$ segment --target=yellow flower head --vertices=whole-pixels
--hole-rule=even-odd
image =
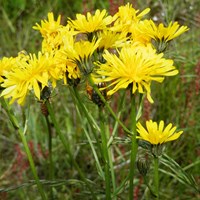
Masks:
[[[57,35],[54,37],[50,37],[46,39],[45,38],[42,42],[42,50],[43,54],[44,52],[55,53],[55,52],[63,47],[65,38],[68,37],[72,37],[76,35],[78,33],[72,29],[71,28],[68,24],[67,26],[64,26],[58,30]]]
[[[59,15],[56,22],[54,19],[54,16],[52,12],[49,12],[48,15],[48,20],[41,20],[41,27],[37,22],[35,27],[34,25],[32,29],[39,30],[43,38],[44,36],[44,38],[55,37],[58,33],[59,29],[63,27],[62,26],[60,23],[61,19],[61,16]]]
[[[88,11],[86,16],[81,14],[76,14],[76,20],[69,19],[68,23],[76,30],[81,33],[91,33],[106,29],[108,25],[109,25],[113,22],[114,18],[112,16],[108,15],[106,10],[105,9],[101,11],[97,9],[94,15],[93,15],[89,12]]]
[[[126,33],[122,32],[117,32],[109,30],[105,30],[101,32],[99,32],[98,37],[99,38],[101,38],[101,41],[100,41],[98,49],[102,50],[111,48],[122,47],[129,42],[127,42],[128,39],[126,35]]]
[[[10,58],[6,57],[3,57],[1,61],[0,59],[0,85],[4,80],[5,76],[12,68],[15,62],[15,58],[11,57]]]
[[[161,22],[158,26],[151,20],[145,20],[140,22],[141,24],[141,29],[143,33],[147,35],[151,38],[155,40],[163,41],[164,42],[168,42],[173,39],[177,37],[188,30],[189,30],[187,26],[181,26],[177,23],[179,22],[170,22],[168,26],[166,28]]]
[[[135,10],[132,6],[132,5],[128,3],[124,6],[120,6],[119,9],[119,11],[115,14],[118,18],[118,20],[122,23],[137,22],[141,21],[139,20],[148,13],[149,13],[150,9],[151,8],[147,8],[139,14],[138,15],[139,11],[140,10]]]
[[[52,85],[55,86],[55,78],[60,78],[58,75],[60,71],[54,65],[54,63],[53,58],[47,55],[43,55],[39,53],[37,58],[35,54],[31,55],[30,56],[29,60],[23,59],[16,59],[15,65],[11,71],[5,75],[5,79],[3,84],[1,85],[5,88],[0,95],[6,98],[12,97],[11,102],[12,103],[16,100],[17,100],[19,104],[23,104],[25,98],[32,89],[33,89],[35,95],[39,100],[40,98],[40,93],[42,89],[46,86],[48,86],[48,81],[52,79]]]
[[[147,8],[140,13],[139,14],[139,10],[135,10],[132,6],[133,5],[128,3],[124,6],[120,6],[118,12],[113,16],[117,19],[114,24],[113,30],[118,31],[129,32],[129,27],[139,22],[143,16],[145,16],[150,10],[150,8]]]
[[[146,129],[142,126],[140,122],[137,123],[137,130],[139,134],[140,135],[136,137],[139,139],[147,141],[152,144],[155,145],[162,144],[166,142],[172,141],[178,139],[183,132],[184,131],[180,131],[176,132],[177,127],[172,127],[172,123],[168,124],[164,129],[164,121],[160,121],[160,122],[158,125],[157,123],[152,121],[153,120],[148,120],[150,121],[146,121]]]
[[[146,45],[149,43],[151,43],[151,39],[147,34],[143,33],[141,29],[144,27],[140,25],[142,24],[139,22],[140,23],[131,24],[129,29],[129,33],[130,37],[133,42],[136,42]]]
[[[64,46],[62,52],[63,56],[70,60],[78,66],[81,72],[86,73],[90,73],[91,71],[91,59],[90,59],[95,51],[98,47],[101,39],[93,39],[91,42],[83,40],[77,41],[75,42],[74,38],[72,37],[67,37],[66,39],[65,37]]]
[[[63,78],[64,78],[64,83],[66,84],[67,82],[68,77],[70,79],[79,79],[80,77],[80,71],[77,65],[73,60],[68,58],[66,52],[62,50],[61,51],[57,51],[55,54],[55,60],[56,66],[62,66],[62,68],[66,70],[65,71]]]
[[[147,93],[147,97],[150,102],[153,103],[150,93],[151,93],[150,87],[152,81],[162,82],[164,80],[164,76],[172,76],[177,74],[178,72],[173,65],[173,61],[168,59],[162,58],[163,54],[156,54],[155,50],[149,45],[147,46],[137,46],[137,44],[129,47],[124,47],[119,53],[118,51],[119,56],[118,56],[107,51],[106,50],[103,56],[106,61],[107,62],[103,64],[99,64],[99,68],[97,71],[97,80],[101,82],[112,82],[106,86],[108,88],[112,88],[108,91],[108,95],[111,95],[120,89],[127,88],[130,84],[132,87],[132,93],[135,93],[137,91],[140,93],[144,93],[144,88]]]

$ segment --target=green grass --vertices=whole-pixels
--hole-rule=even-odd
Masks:
[[[172,43],[165,56],[175,59],[175,65],[180,71],[179,76],[167,78],[162,84],[153,84],[152,89],[152,96],[155,101],[153,105],[147,104],[143,112],[151,111],[148,116],[154,120],[163,120],[177,125],[184,133],[180,139],[166,145],[165,153],[172,158],[189,174],[193,176],[199,186],[200,184],[200,103],[200,90],[195,89],[200,85],[200,78],[196,71],[200,69],[198,65],[200,58],[200,14],[200,0],[186,1],[178,0],[158,1],[154,0],[135,1],[137,8],[141,10],[149,6],[151,10],[150,17],[157,16],[159,21],[166,23],[172,20],[178,20],[182,24],[189,26],[190,30]],[[66,152],[50,120],[52,131],[52,148],[55,180],[48,180],[48,134],[46,121],[40,110],[40,103],[31,97],[23,108],[14,103],[12,107],[21,125],[27,123],[26,137],[29,144],[38,173],[44,187],[46,194],[50,195],[50,188],[52,188],[54,199],[77,199],[84,200],[92,199],[89,189],[81,179],[80,175],[74,167],[71,158]],[[84,12],[85,7],[89,10],[106,8],[110,10],[108,1],[92,1],[84,6],[81,0],[56,1],[20,0],[2,0],[0,7],[0,57],[7,56],[16,56],[19,51],[36,52],[40,49],[41,38],[40,34],[32,29],[36,22],[40,23],[41,19],[46,18],[48,11],[54,11],[56,18],[60,13],[64,24],[68,17],[74,17],[77,12]],[[11,200],[35,200],[40,199],[28,162],[22,143],[19,136],[9,120],[5,111],[0,104],[0,199]],[[105,190],[102,179],[98,174],[96,163],[86,136],[83,132],[84,128],[89,134],[92,142],[94,138],[93,131],[85,117],[81,118],[74,103],[72,94],[66,86],[59,83],[59,90],[54,91],[51,100],[55,113],[56,118],[63,134],[68,140],[70,149],[75,160],[79,165],[87,179],[91,180],[90,184],[94,191],[98,193],[98,199],[105,199]],[[194,185],[187,184],[186,179],[181,183],[177,173],[184,174],[177,166],[170,168],[165,159],[160,165],[160,199],[195,200],[200,199],[200,194],[195,190]],[[130,143],[121,128],[117,128],[119,137],[114,140],[113,150],[115,157],[114,164],[117,182],[118,187],[127,175]],[[81,92],[81,97],[90,114],[98,121],[98,109],[88,98],[83,88],[78,88]],[[138,190],[134,192],[138,199],[147,199],[147,191],[141,176],[137,174],[135,180]],[[130,109],[129,101],[126,97],[124,105],[126,105],[121,114],[126,124],[130,124],[130,119],[126,117]],[[117,104],[121,96],[116,96],[108,101],[112,108],[117,111]],[[117,198],[127,200],[128,190],[126,183]],[[115,121],[108,113],[108,121],[113,129]],[[151,168],[148,176],[152,177],[153,172]],[[142,157],[144,151],[138,150]],[[96,152],[101,158],[101,152]],[[93,148],[98,149],[96,143]],[[100,165],[104,163],[100,158]],[[171,176],[175,173],[175,178]],[[172,170],[176,170],[177,174]]]

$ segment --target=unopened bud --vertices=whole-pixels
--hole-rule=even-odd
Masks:
[[[143,158],[139,158],[137,161],[137,167],[141,175],[146,176],[147,173],[149,169],[150,165],[149,166],[149,161],[147,159]]]

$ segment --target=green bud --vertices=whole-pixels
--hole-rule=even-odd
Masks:
[[[138,158],[137,163],[137,167],[141,175],[146,176],[147,172],[149,171],[150,165],[148,160],[144,158]]]

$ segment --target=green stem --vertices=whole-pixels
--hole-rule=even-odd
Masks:
[[[156,156],[154,156],[154,182],[155,192],[156,198],[154,199],[159,200],[159,166],[158,168],[159,164],[159,158]]]
[[[111,176],[112,183],[113,189],[113,195],[115,193],[116,189],[116,184],[115,175],[113,163],[112,156],[112,151],[111,147],[109,147],[107,144],[107,148],[110,148],[110,150],[108,152],[108,157],[109,155],[108,161],[109,159],[109,164]],[[116,198],[116,196],[113,196],[112,200],[115,200]]]
[[[113,140],[118,132],[117,129],[118,131],[118,125],[119,125],[118,121],[115,121],[115,125],[114,123],[112,134],[109,140],[107,145],[110,146],[112,144]],[[120,103],[118,105],[118,111],[117,118],[119,119],[121,115],[123,106],[124,105],[125,95],[126,94],[124,89],[122,96],[120,98]]]
[[[144,178],[144,182],[148,188],[150,192],[150,194],[153,195],[151,196],[155,198],[156,196],[154,192],[149,184],[146,176],[142,177]]]
[[[52,152],[52,130],[51,125],[49,121],[48,116],[45,116],[46,121],[48,130],[48,142],[49,158],[49,180],[51,180],[51,182],[54,178],[54,166]],[[52,186],[50,191],[51,195],[51,199],[53,199],[53,190]]]
[[[99,140],[99,139],[96,133],[98,131],[99,133],[100,129],[98,125],[97,125],[95,121],[89,113],[88,111],[81,100],[80,96],[76,88],[71,88],[70,86],[70,91],[72,95],[74,102],[78,107],[77,112],[80,120],[82,120],[83,119],[81,114],[85,114],[83,115],[86,116],[88,123],[89,123],[92,130],[93,135],[94,135],[99,152],[102,152],[101,146]],[[92,141],[85,127],[83,127],[83,130],[86,136],[89,143],[95,159],[97,168],[99,172],[99,173],[104,180],[105,178],[105,176],[99,161],[98,156]],[[95,124],[93,123],[94,121],[95,123]]]
[[[85,106],[82,102],[81,98],[76,88],[73,88],[69,87],[70,89],[70,91],[73,97],[74,95],[75,99],[75,100],[78,106],[80,111],[84,114],[88,121],[88,123],[89,123],[92,130],[92,132],[94,136],[97,143],[98,147],[100,147],[99,139],[96,133],[98,131],[100,131],[100,129],[98,125],[97,125],[95,121],[91,116]]]
[[[88,187],[88,188],[90,191],[93,197],[93,199],[97,199],[95,195],[94,194],[93,190],[88,182],[88,181],[85,177],[82,171],[79,167],[79,166],[73,157],[72,152],[71,153],[69,142],[66,141],[66,137],[64,136],[60,130],[59,126],[56,120],[53,110],[49,101],[46,102],[46,103],[48,110],[49,113],[52,121],[54,125],[56,132],[57,132],[60,139],[71,160],[71,161],[78,172],[81,178],[85,183]]]
[[[136,110],[135,99],[134,95],[131,94],[131,112],[130,116],[131,122],[131,126],[130,128],[133,134],[132,133],[131,140],[131,147],[130,170],[129,181],[130,179],[129,192],[129,200],[133,200],[133,189],[134,181],[135,165],[136,158],[138,146],[136,139]]]
[[[109,105],[104,97],[101,93],[98,88],[94,83],[93,79],[92,79],[91,75],[88,75],[87,80],[88,80],[90,84],[93,88],[95,91],[99,96],[105,105],[106,107],[113,117],[121,126],[124,130],[126,132],[131,135],[132,135],[132,132],[127,129],[126,127],[116,115],[112,109]]]
[[[100,124],[101,132],[102,148],[104,162],[105,172],[106,189],[106,200],[111,200],[111,187],[110,180],[111,182],[110,173],[110,169],[109,162],[110,164],[109,158],[110,158],[109,156],[107,144],[107,140],[106,129],[105,116],[104,118],[105,113],[99,108],[99,112]]]
[[[13,126],[15,129],[19,134],[23,144],[26,154],[28,158],[31,169],[35,180],[38,188],[38,190],[42,199],[42,200],[46,200],[47,199],[41,183],[40,182],[39,177],[38,177],[36,169],[30,149],[29,149],[27,141],[25,135],[26,128],[24,128],[24,132],[22,129],[19,124],[19,123],[12,110],[9,106],[7,102],[6,102],[4,98],[1,98],[1,103],[2,105],[6,111],[8,115],[11,122],[12,122]]]
[[[73,87],[72,89],[70,86],[70,91],[72,95],[73,98],[74,96],[74,102],[75,104],[75,101],[78,106],[80,112],[84,114],[85,118],[86,117],[89,124],[92,130],[92,133],[95,139],[97,145],[98,151],[102,153],[102,149],[100,144],[99,139],[96,133],[96,132],[100,132],[100,129],[93,117],[92,117],[87,109],[83,103],[79,94],[79,93],[76,88]],[[95,155],[97,153],[93,151],[96,158],[97,166],[100,171],[99,171],[102,176],[102,178],[104,178],[104,174],[102,173],[103,171],[100,164],[99,165],[99,161]],[[89,135],[86,135],[87,139]],[[91,148],[94,150],[95,150],[95,148]],[[84,132],[86,133],[85,130]],[[91,142],[90,144],[92,144]]]

